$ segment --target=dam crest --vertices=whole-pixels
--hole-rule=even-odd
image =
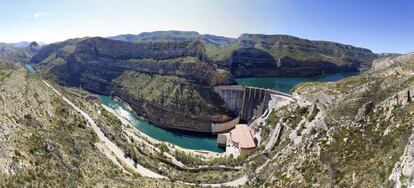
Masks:
[[[261,88],[235,85],[226,85],[224,86],[218,86],[214,87],[215,92],[224,100],[230,110],[236,117],[236,118],[230,121],[222,123],[213,123],[211,129],[213,133],[218,133],[227,131],[233,128],[237,124],[241,122],[247,123],[258,118],[263,116],[267,116],[271,111],[271,110],[279,104],[294,101],[293,96],[289,94],[273,90]]]

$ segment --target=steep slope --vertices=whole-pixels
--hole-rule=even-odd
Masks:
[[[26,48],[30,46],[31,45],[33,45],[33,42],[25,41],[20,41],[22,42],[13,43],[9,43],[11,46],[19,48]],[[47,44],[46,43],[40,42],[36,42],[39,46],[43,46]]]
[[[156,31],[154,32],[144,32],[137,35],[130,34],[120,35],[112,37],[108,37],[111,39],[132,42],[180,42],[198,40],[202,41],[206,46],[208,52],[210,47],[224,47],[236,39],[231,38],[213,35],[208,34],[202,35],[197,32],[193,31]]]
[[[136,35],[121,35],[110,38],[117,40],[135,42],[186,41],[199,40],[205,44],[206,48],[206,55],[209,60],[230,71],[235,77],[268,76],[310,76],[330,73],[366,70],[371,66],[372,62],[377,56],[369,50],[333,42],[323,41],[313,41],[291,36],[285,35],[244,34],[236,39],[211,35],[202,35],[196,32],[170,31],[155,31],[157,32],[143,33]]]
[[[100,38],[87,38],[85,39],[76,39],[49,45],[42,48],[37,55],[32,58],[32,63],[38,65],[34,66],[48,78],[66,86],[81,87],[89,91],[99,94],[116,96],[129,103],[134,110],[157,125],[168,128],[205,132],[211,132],[211,123],[227,121],[232,118],[224,103],[212,89],[213,85],[228,84],[235,82],[227,71],[218,71],[214,66],[203,61],[205,52],[204,45],[200,41],[138,43],[126,42]],[[138,91],[148,89],[148,85],[138,85],[147,82],[152,84],[150,90],[143,92]],[[153,97],[157,93],[162,93],[162,95]],[[151,77],[160,79],[151,81]]]
[[[6,62],[11,63],[18,63],[25,62],[23,63],[29,62],[32,56],[38,51],[40,47],[39,46],[36,42],[32,42],[27,47],[19,48],[21,47],[16,47],[12,45],[4,43],[0,43],[0,59]]]
[[[61,187],[108,186],[112,187],[135,186],[141,187],[156,186],[166,186],[172,183],[161,180],[155,180],[143,178],[126,173],[103,153],[100,150],[100,144],[96,135],[88,125],[83,117],[71,107],[64,102],[61,97],[55,94],[49,87],[44,84],[39,76],[32,75],[23,69],[11,69],[0,64],[0,105],[1,109],[0,116],[0,187]],[[101,117],[100,124],[108,124],[105,119]]]
[[[221,54],[219,56],[228,57],[227,62],[230,67],[232,74],[237,77],[256,76],[304,76],[319,75],[328,73],[357,71],[362,70],[366,70],[377,56],[369,50],[332,42],[318,41],[313,41],[285,35],[270,35],[248,34],[244,34],[239,37],[237,42],[227,48],[236,49],[230,54]]]
[[[280,144],[273,153],[273,160],[263,171],[256,183],[281,187],[292,186],[353,187],[387,187],[402,185],[410,186],[414,185],[412,172],[413,160],[413,145],[414,104],[412,100],[414,93],[414,59],[412,54],[382,60],[389,63],[380,63],[366,73],[339,81],[330,83],[309,83],[298,86],[294,89],[295,96],[308,102],[300,103],[302,107],[291,107],[282,112],[275,112],[268,121],[273,122],[281,121],[286,126]],[[307,115],[302,115],[300,108],[310,109],[311,113]]]

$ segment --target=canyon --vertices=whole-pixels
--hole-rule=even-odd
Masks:
[[[359,186],[373,187],[412,186],[413,118],[414,110],[412,100],[414,92],[413,86],[414,64],[413,54],[397,55],[378,55],[359,48],[343,47],[351,51],[338,55],[345,58],[317,58],[309,45],[293,47],[299,53],[306,53],[307,57],[287,53],[283,57],[274,58],[280,52],[268,53],[283,42],[272,41],[277,38],[285,40],[292,38],[279,36],[247,35],[241,37],[262,42],[252,44],[248,40],[219,38],[208,35],[194,40],[178,38],[154,41],[150,34],[146,34],[147,41],[128,42],[98,37],[74,39],[39,47],[35,43],[30,47],[12,47],[2,48],[0,67],[0,103],[4,110],[0,114],[0,174],[0,186],[12,187],[37,186],[149,186],[160,187],[217,186],[272,187],[340,186],[344,187]],[[137,115],[163,128],[205,133],[215,132],[213,126],[230,122],[237,118],[242,121],[257,120],[250,123],[253,128],[258,130],[260,139],[256,150],[251,153],[235,157],[226,152],[220,153],[187,149],[151,138],[138,130],[133,124],[102,104],[101,95],[111,96],[124,104],[128,104]],[[290,94],[258,88],[235,85],[236,79],[253,76],[282,76],[288,73],[307,76],[327,74],[337,72],[352,72],[356,70],[366,71],[338,81],[328,82],[309,82],[290,87]],[[212,44],[226,52],[225,46],[233,43],[238,43],[225,60],[221,59],[225,54],[213,54]],[[331,57],[336,57],[340,44],[318,50],[323,54],[332,49]],[[277,108],[269,108],[270,103],[280,100],[285,96],[290,102]],[[26,71],[23,64],[30,64],[35,72]],[[315,42],[321,45],[333,44]],[[164,177],[157,180],[151,177]],[[265,43],[262,38],[272,42]]]
[[[201,35],[195,32],[168,31],[158,32],[104,38],[97,37],[89,38],[71,39],[63,42],[51,44],[43,47],[34,55],[30,62],[39,72],[47,78],[68,87],[78,87],[97,94],[117,97],[130,105],[138,115],[161,127],[165,128],[208,133],[212,132],[211,125],[223,123],[233,120],[238,114],[232,113],[225,101],[214,91],[214,86],[235,84],[235,78],[258,76],[262,77],[273,76],[314,76],[340,72],[351,72],[365,70],[370,66],[370,62],[377,55],[368,50],[331,42],[313,41],[282,35],[257,35],[245,34],[236,39],[210,35]]]

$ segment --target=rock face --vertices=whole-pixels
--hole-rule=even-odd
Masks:
[[[204,44],[209,46],[224,47],[236,39],[220,36],[212,35],[208,34],[202,35],[197,32],[193,31],[176,31],[166,31],[144,32],[137,35],[128,34],[109,37],[111,39],[130,42],[180,42],[198,40],[202,41]]]
[[[337,65],[331,62],[327,61],[298,60],[290,57],[284,57],[276,59],[264,50],[253,48],[242,48],[233,52],[233,53],[230,59],[231,71],[235,77],[253,77],[262,76],[267,77],[290,76],[313,76],[341,72],[354,72],[359,70],[361,62],[345,65]]]
[[[212,122],[221,122],[228,121],[231,117],[223,100],[217,95],[210,91],[210,86],[198,84],[190,81],[186,79],[175,76],[165,76],[140,73],[133,71],[127,71],[115,80],[113,82],[114,87],[112,93],[126,101],[130,104],[134,111],[148,119],[155,124],[167,128],[171,128],[189,131],[206,132],[212,132],[211,125]]]
[[[377,56],[369,50],[332,42],[318,41],[313,41],[285,35],[266,35],[244,34],[237,39],[237,45],[233,45],[234,50],[226,61],[231,68],[231,71],[235,77],[266,76],[310,76],[319,75],[327,73],[348,72],[367,70],[370,66],[372,62]]]
[[[178,128],[178,124],[183,124],[179,129],[200,131],[207,132],[207,124],[229,120],[231,116],[228,111],[222,109],[223,101],[216,100],[217,96],[212,87],[218,85],[225,85],[234,83],[233,77],[270,76],[312,76],[340,72],[357,71],[370,66],[370,61],[375,55],[369,50],[336,43],[319,41],[312,41],[284,35],[257,35],[245,34],[236,39],[210,35],[201,35],[195,32],[166,31],[162,32],[144,33],[137,35],[125,35],[113,37],[114,40],[103,38],[94,38],[72,39],[42,47],[32,59],[32,63],[37,64],[36,68],[45,74],[47,78],[52,79],[66,86],[81,87],[94,93],[108,95],[117,95],[127,102],[141,115],[164,127],[173,128]],[[182,78],[193,86],[197,99],[190,95],[182,93],[177,94],[180,98],[187,99],[178,103],[176,99],[171,105],[163,103],[161,99],[156,99],[143,95],[138,95],[126,84],[112,82],[120,77],[127,71],[132,71],[138,74],[153,75],[159,75],[167,78],[165,84],[156,83],[160,89],[170,83],[177,83],[176,77]],[[215,108],[203,111],[191,111],[194,107],[190,105],[181,105],[180,103],[192,103],[192,100],[199,100],[206,104],[210,104]],[[203,128],[196,128],[197,121]],[[133,83],[134,81],[123,79],[124,81]],[[175,111],[178,106],[185,107]],[[160,113],[167,114],[161,118]],[[146,109],[142,109],[143,103]]]
[[[4,62],[13,63],[25,63],[29,62],[33,55],[39,50],[39,46],[36,42],[32,42],[29,46],[20,48],[21,47],[16,47],[12,45],[3,43],[0,43],[0,60],[3,60]]]
[[[125,42],[101,38],[90,38],[88,39],[78,39],[50,45],[43,48],[32,59],[38,69],[43,71],[46,77],[66,86],[79,87],[98,94],[117,96],[130,104],[137,113],[160,126],[167,128],[203,132],[210,132],[210,123],[227,121],[232,118],[224,107],[224,103],[212,89],[214,85],[230,84],[234,82],[231,75],[225,71],[217,71],[214,66],[203,61],[205,54],[204,45],[198,41],[174,42],[142,43]],[[180,82],[191,88],[191,94],[181,93],[170,93],[166,90],[161,98],[150,97],[170,86],[180,86]],[[150,79],[139,80],[146,76],[138,76],[125,79],[125,71],[131,71],[138,75],[154,76],[162,78],[164,82],[156,82]],[[149,86],[129,87],[134,83],[139,84],[140,81],[152,82],[154,86],[150,92],[142,92],[138,88],[145,90]],[[175,97],[181,99],[163,103],[162,97],[166,99]],[[192,110],[192,105],[198,103],[201,107],[197,110]],[[209,105],[213,107],[207,109]]]
[[[373,63],[373,64],[371,68],[372,70],[377,71],[392,66],[398,66],[403,65],[403,64],[414,60],[414,53],[410,53],[402,56],[390,55],[392,56],[376,59]]]
[[[212,62],[224,69],[230,70],[235,77],[262,76],[307,76],[320,75],[326,73],[347,72],[354,71],[367,70],[378,56],[367,49],[359,48],[348,45],[338,43],[323,41],[313,41],[291,36],[285,35],[244,34],[237,38],[237,39],[211,35],[202,35],[195,32],[167,31],[156,31],[158,32],[144,33],[136,35],[122,35],[111,38],[124,41],[138,42],[183,41],[200,40],[206,47],[206,57]]]

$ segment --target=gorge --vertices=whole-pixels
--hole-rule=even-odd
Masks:
[[[389,1],[365,0],[360,1],[338,0],[178,0],[16,0],[12,1],[0,1],[0,188],[414,188],[414,1],[401,0]]]
[[[158,140],[167,142],[178,146],[184,148],[196,150],[203,150],[221,153],[225,150],[217,145],[217,135],[189,132],[184,132],[170,129],[168,130],[160,128],[158,126],[144,120],[137,118],[134,113],[127,110],[122,104],[107,96],[101,96],[100,98],[103,104],[113,109],[123,117],[129,121],[138,129],[147,135]],[[263,87],[262,82],[256,80],[260,78],[253,78],[255,81],[245,83],[237,81],[239,85],[244,86],[242,85],[257,87],[262,87],[265,89],[279,90],[283,92],[288,92],[297,84],[318,80],[325,81],[335,81],[357,74],[355,73],[337,73],[339,74],[327,75],[320,77],[293,77],[261,78],[267,80],[269,84]],[[280,79],[285,83],[293,83],[291,84],[279,86],[273,82],[281,82]]]
[[[111,177],[103,180],[104,184],[123,185],[119,179],[126,178],[135,185],[228,186],[285,186],[293,182],[297,185],[308,185],[317,182],[324,184],[326,179],[332,178],[344,185],[353,185],[353,181],[370,186],[380,183],[387,186],[391,182],[407,183],[411,180],[397,177],[409,177],[408,171],[410,163],[410,142],[412,106],[412,54],[383,56],[375,61],[369,70],[361,72],[371,62],[361,63],[356,61],[335,70],[323,60],[316,64],[314,59],[297,63],[273,57],[269,62],[269,54],[243,47],[234,49],[226,61],[221,61],[211,54],[211,44],[202,40],[126,42],[102,38],[86,38],[70,40],[41,47],[29,61],[26,57],[20,60],[22,64],[0,63],[0,74],[0,103],[8,109],[0,115],[5,120],[0,127],[0,142],[5,149],[0,152],[5,158],[0,158],[6,172],[19,174],[27,179],[33,178],[33,174],[65,174],[72,178],[81,178],[75,173],[66,173],[72,169],[82,168],[88,178],[94,175]],[[227,130],[215,129],[213,125],[224,125],[236,119],[248,124],[258,142],[256,148],[249,153],[237,152],[232,145],[226,145],[226,150],[217,146],[216,134]],[[273,99],[293,96],[294,100],[279,108],[271,109],[270,104]],[[96,134],[86,125],[93,121],[94,129],[105,142],[96,141]],[[77,181],[56,179],[55,185],[70,184]],[[352,175],[356,170],[365,178],[342,176],[341,172]],[[108,145],[118,147],[116,157],[109,152]],[[86,179],[85,185],[98,184],[95,180]],[[288,58],[304,58],[290,54]],[[127,167],[118,161],[128,161]],[[140,175],[128,175],[139,170]],[[371,154],[360,157],[366,150]],[[338,176],[331,177],[328,169]],[[286,37],[274,36],[267,40]],[[244,45],[248,42],[236,39]],[[9,178],[4,182],[16,182]],[[83,160],[94,161],[80,164]],[[56,164],[51,171],[45,170]],[[105,172],[98,174],[98,168]],[[264,47],[256,44],[257,49]],[[220,47],[223,52],[227,47]],[[275,50],[279,47],[268,47]]]
[[[120,36],[111,39],[95,38],[73,39],[43,47],[30,61],[39,72],[49,79],[70,87],[80,87],[93,93],[109,96],[116,96],[127,102],[138,115],[163,128],[207,133],[212,132],[211,123],[224,123],[232,120],[237,117],[214,90],[213,86],[235,84],[235,78],[259,76],[264,77],[274,76],[281,77],[285,75],[296,76],[314,76],[335,73],[343,74],[351,71],[364,70],[369,61],[377,56],[368,50],[330,42],[311,41],[294,37],[281,35],[243,35],[236,39],[227,38],[188,32],[169,31],[149,33],[126,39]],[[307,44],[305,48],[296,48],[297,44]],[[246,73],[246,69],[254,72]],[[347,58],[350,53],[353,58]],[[185,36],[180,38],[174,36]]]
[[[32,59],[27,67],[31,72],[33,67],[46,77],[55,81],[67,87],[80,87],[93,93],[100,94],[102,102],[117,111],[121,111],[123,116],[144,133],[159,140],[168,142],[185,148],[218,152],[223,152],[222,148],[217,147],[215,134],[229,130],[239,122],[248,122],[260,116],[266,110],[269,97],[259,99],[252,103],[245,112],[240,112],[243,103],[249,104],[249,101],[242,102],[244,90],[239,97],[239,106],[235,108],[217,88],[222,87],[218,85],[236,84],[275,90],[287,93],[297,84],[309,81],[333,81],[357,74],[354,72],[345,72],[341,69],[335,70],[339,72],[318,76],[312,74],[294,74],[296,77],[281,77],[285,74],[268,74],[262,71],[272,70],[267,66],[259,67],[263,64],[271,64],[273,57],[268,53],[266,61],[262,61],[265,51],[255,55],[250,47],[240,47],[232,53],[227,61],[237,66],[244,65],[253,66],[257,63],[259,72],[250,75],[270,76],[279,75],[278,77],[248,77],[238,74],[239,70],[223,67],[219,60],[215,60],[210,53],[213,40],[208,40],[197,33],[197,37],[183,39],[158,37],[159,33],[155,32],[145,36],[153,36],[151,40],[128,42],[122,42],[123,39],[112,40],[101,38],[73,39],[43,47]],[[247,39],[251,40],[255,37],[271,41],[279,38],[279,42],[292,39],[300,41],[297,37],[282,36],[242,35],[239,40],[242,46],[247,44]],[[126,110],[122,105],[106,96],[115,96],[132,107],[133,112]],[[225,51],[227,45],[214,43],[215,47]],[[188,34],[185,32],[171,32],[162,33],[168,35]],[[236,39],[228,39],[220,42],[230,43],[234,43]],[[300,68],[304,63],[290,66]],[[180,93],[168,93],[175,90]],[[214,36],[203,36],[210,39]],[[190,94],[181,93],[187,90]],[[209,103],[209,107],[205,106],[205,102]],[[246,78],[233,79],[241,76]],[[177,108],[182,112],[176,113]],[[242,53],[243,48],[248,51]],[[261,110],[256,110],[260,106]],[[317,70],[323,72],[326,70]],[[307,77],[298,77],[304,75]]]

